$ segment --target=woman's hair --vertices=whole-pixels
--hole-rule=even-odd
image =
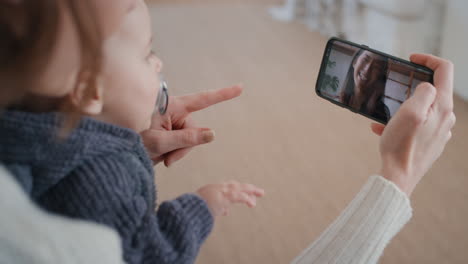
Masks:
[[[91,89],[97,85],[97,79],[101,66],[101,55],[102,37],[101,28],[98,22],[96,12],[92,7],[90,0],[0,0],[0,64],[1,96],[8,96],[8,100],[2,100],[3,102],[10,103],[27,93],[30,88],[35,85],[47,67],[56,46],[63,9],[69,12],[79,38],[81,61],[78,80],[86,82],[87,86]]]
[[[369,113],[374,113],[376,109],[377,103],[380,97],[384,95],[386,82],[386,75],[388,67],[388,62],[387,58],[381,57],[384,61],[384,66],[378,79],[372,85],[372,91],[367,97],[365,101],[365,110]],[[358,58],[362,55],[364,51],[363,49],[359,49],[354,55],[352,60],[344,82],[343,88],[340,94],[340,101],[348,106],[354,96],[355,81],[354,78],[354,65]]]

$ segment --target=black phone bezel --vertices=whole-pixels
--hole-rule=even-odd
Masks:
[[[433,70],[422,65],[416,64],[409,61],[391,55],[371,48],[366,45],[362,45],[349,41],[335,37],[333,37],[328,40],[323,55],[319,73],[316,83],[315,91],[318,96],[339,106],[378,122],[383,124],[387,124],[388,120],[381,120],[363,112],[354,109],[340,102],[334,100],[322,94],[321,93],[319,88],[324,76],[326,69],[326,65],[328,58],[329,51],[332,45],[335,41],[350,45],[359,48],[370,51],[393,60],[409,65],[421,70],[427,71],[430,75],[430,83],[433,84],[433,78],[434,74]]]

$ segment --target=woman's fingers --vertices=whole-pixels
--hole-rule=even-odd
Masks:
[[[446,141],[449,141],[452,137],[452,132],[450,131],[449,130]]]
[[[441,130],[442,135],[446,135],[446,141],[449,141],[452,137],[452,133],[451,131],[454,126],[456,122],[456,117],[454,113],[452,112],[447,116],[446,115],[445,120],[442,121]]]
[[[386,126],[378,123],[371,123],[371,129],[376,135],[381,136],[383,134],[385,127]]]
[[[451,130],[456,122],[456,118],[453,112],[453,76],[454,66],[452,62],[442,59],[432,55],[418,54],[411,55],[411,61],[425,66],[435,71],[434,78],[434,83],[435,87],[427,83],[421,84],[417,87],[415,94],[419,91],[420,96],[412,96],[417,98],[410,98],[412,106],[416,108],[422,108],[422,105],[427,108],[427,104],[434,96],[433,108],[438,117],[437,126],[441,127],[441,136],[445,137],[446,141],[450,140],[452,136]],[[430,92],[436,95],[424,96],[422,95],[425,91],[429,93],[430,90],[434,90]],[[425,97],[427,102],[423,102]],[[417,105],[419,101],[421,105]]]
[[[436,98],[437,92],[435,87],[429,83],[425,82],[418,85],[412,97],[402,104],[407,106],[406,107],[412,109],[411,113],[419,120],[424,121],[426,118],[430,108],[434,103]]]
[[[456,122],[456,116],[452,111],[449,118],[449,127],[451,130],[454,126]]]
[[[188,131],[192,130],[196,133],[200,133],[198,135],[194,134],[186,134],[186,137],[190,139],[191,138],[193,144],[188,144],[181,146],[179,146],[175,149],[169,152],[165,152],[164,159],[164,163],[166,167],[170,167],[174,163],[178,161],[187,155],[195,146],[212,142],[214,140],[215,134],[213,130],[206,128],[201,128],[197,127],[195,122],[189,117],[187,117],[184,123],[184,127],[179,128],[179,130],[172,130],[175,131]],[[177,146],[173,141],[173,146]]]
[[[162,130],[148,130],[143,132],[142,135],[145,143],[150,151],[151,152],[156,154],[163,155],[178,149],[188,148],[193,147],[199,145],[208,143],[214,140],[214,133],[211,129],[207,128],[186,128],[182,130],[174,130],[170,131]]]
[[[453,87],[453,70],[454,66],[453,63],[447,60],[437,57],[433,55],[425,54],[414,54],[409,58],[413,62],[425,66],[431,69],[435,72],[434,81],[434,85],[439,88],[445,91],[446,89],[450,94]]]
[[[441,108],[443,112],[452,111],[453,107],[453,77],[454,67],[453,63],[449,61],[432,55],[422,54],[413,54],[410,58],[412,62],[425,66],[435,71],[434,78],[434,86],[437,87],[437,98],[436,103],[438,108]]]

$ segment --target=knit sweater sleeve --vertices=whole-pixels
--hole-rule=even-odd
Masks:
[[[122,240],[125,262],[130,263],[194,263],[200,247],[212,229],[213,218],[205,202],[194,194],[185,194],[173,200],[162,203],[156,212],[153,204],[149,199],[155,199],[153,194],[148,197],[135,190],[147,188],[148,193],[154,193],[154,185],[148,186],[137,179],[144,176],[129,170],[134,167],[127,160],[117,156],[106,156],[85,164],[64,179],[41,199],[41,204],[50,210],[73,217],[94,221],[111,227],[118,231]]]
[[[336,220],[321,234],[319,238],[315,241],[297,257],[293,260],[293,264],[327,263],[364,263],[369,264],[377,262],[383,251],[386,246],[390,241],[409,220],[413,214],[408,197],[394,184],[380,176],[372,176],[358,194]]]

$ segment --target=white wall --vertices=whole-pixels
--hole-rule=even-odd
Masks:
[[[371,47],[408,60],[410,54],[417,52],[429,53],[433,54],[439,52],[440,42],[440,33],[442,30],[442,20],[445,0],[348,0],[347,2],[358,2],[362,4],[357,8],[348,7],[351,11],[346,10],[347,6],[345,6],[343,18],[343,30],[347,38],[354,42],[365,44]]]
[[[468,15],[468,0],[448,0],[448,5],[446,15],[446,21],[445,28],[443,33],[441,55],[446,58],[452,60],[455,65],[455,92],[468,101]]]

